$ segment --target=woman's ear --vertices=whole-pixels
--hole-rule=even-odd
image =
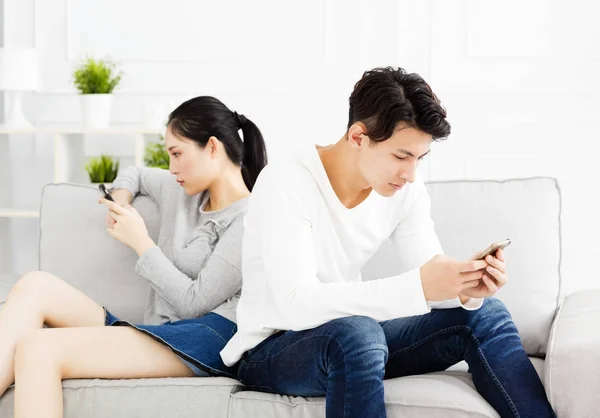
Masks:
[[[211,136],[208,141],[206,147],[207,151],[208,151],[210,156],[213,157],[217,155],[217,152],[219,148],[219,142],[220,142],[215,136]]]

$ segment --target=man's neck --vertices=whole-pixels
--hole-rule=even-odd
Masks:
[[[351,148],[347,141],[346,137],[342,137],[337,143],[322,147],[317,147],[321,161],[324,167],[331,185],[339,200],[346,208],[351,209],[357,206],[365,200],[370,194],[372,189],[361,174],[358,169],[355,152]]]

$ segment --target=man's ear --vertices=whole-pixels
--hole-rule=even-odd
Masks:
[[[347,137],[350,144],[353,148],[359,148],[363,146],[363,142],[368,138],[366,134],[366,129],[365,125],[361,122],[353,123],[348,130]]]

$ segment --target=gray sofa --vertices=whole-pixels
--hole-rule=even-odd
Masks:
[[[493,241],[509,237],[514,241],[506,251],[509,284],[498,293],[512,314],[521,335],[524,345],[544,383],[550,399],[560,417],[600,417],[600,407],[596,399],[600,391],[600,291],[586,291],[563,297],[561,291],[561,267],[560,193],[555,179],[535,178],[503,181],[462,181],[428,183],[436,229],[447,254],[459,258],[467,258]],[[134,252],[108,237],[104,227],[105,208],[96,203],[99,194],[96,189],[85,186],[61,184],[45,186],[42,196],[40,254],[39,268],[64,278],[119,316],[134,322],[140,322],[147,283],[133,272]],[[276,417],[325,417],[324,399],[281,396],[248,391],[237,381],[224,378],[93,380],[64,381],[65,416],[71,418],[130,417]],[[475,391],[465,364],[461,363],[444,372],[394,379],[385,382],[388,417],[498,417],[496,413]],[[398,273],[390,246],[386,243],[364,269],[365,279],[372,279]],[[156,235],[158,218],[156,204],[142,195],[133,202],[147,222],[151,235]],[[13,388],[0,399],[0,417],[12,417]],[[6,279],[0,285],[0,301],[4,299],[11,284]]]

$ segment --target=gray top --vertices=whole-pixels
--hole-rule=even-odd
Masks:
[[[147,195],[157,203],[160,213],[160,227],[157,246],[144,253],[138,260],[135,267],[136,272],[149,281],[151,285],[148,292],[144,316],[144,324],[160,324],[169,321],[199,317],[209,312],[215,312],[235,322],[236,307],[241,293],[241,254],[244,216],[247,210],[248,198],[242,199],[221,210],[206,212],[202,210],[208,199],[208,191],[189,197],[168,171],[156,168],[138,168],[132,167],[122,171],[113,183],[113,189],[126,189],[134,196],[141,194]]]

